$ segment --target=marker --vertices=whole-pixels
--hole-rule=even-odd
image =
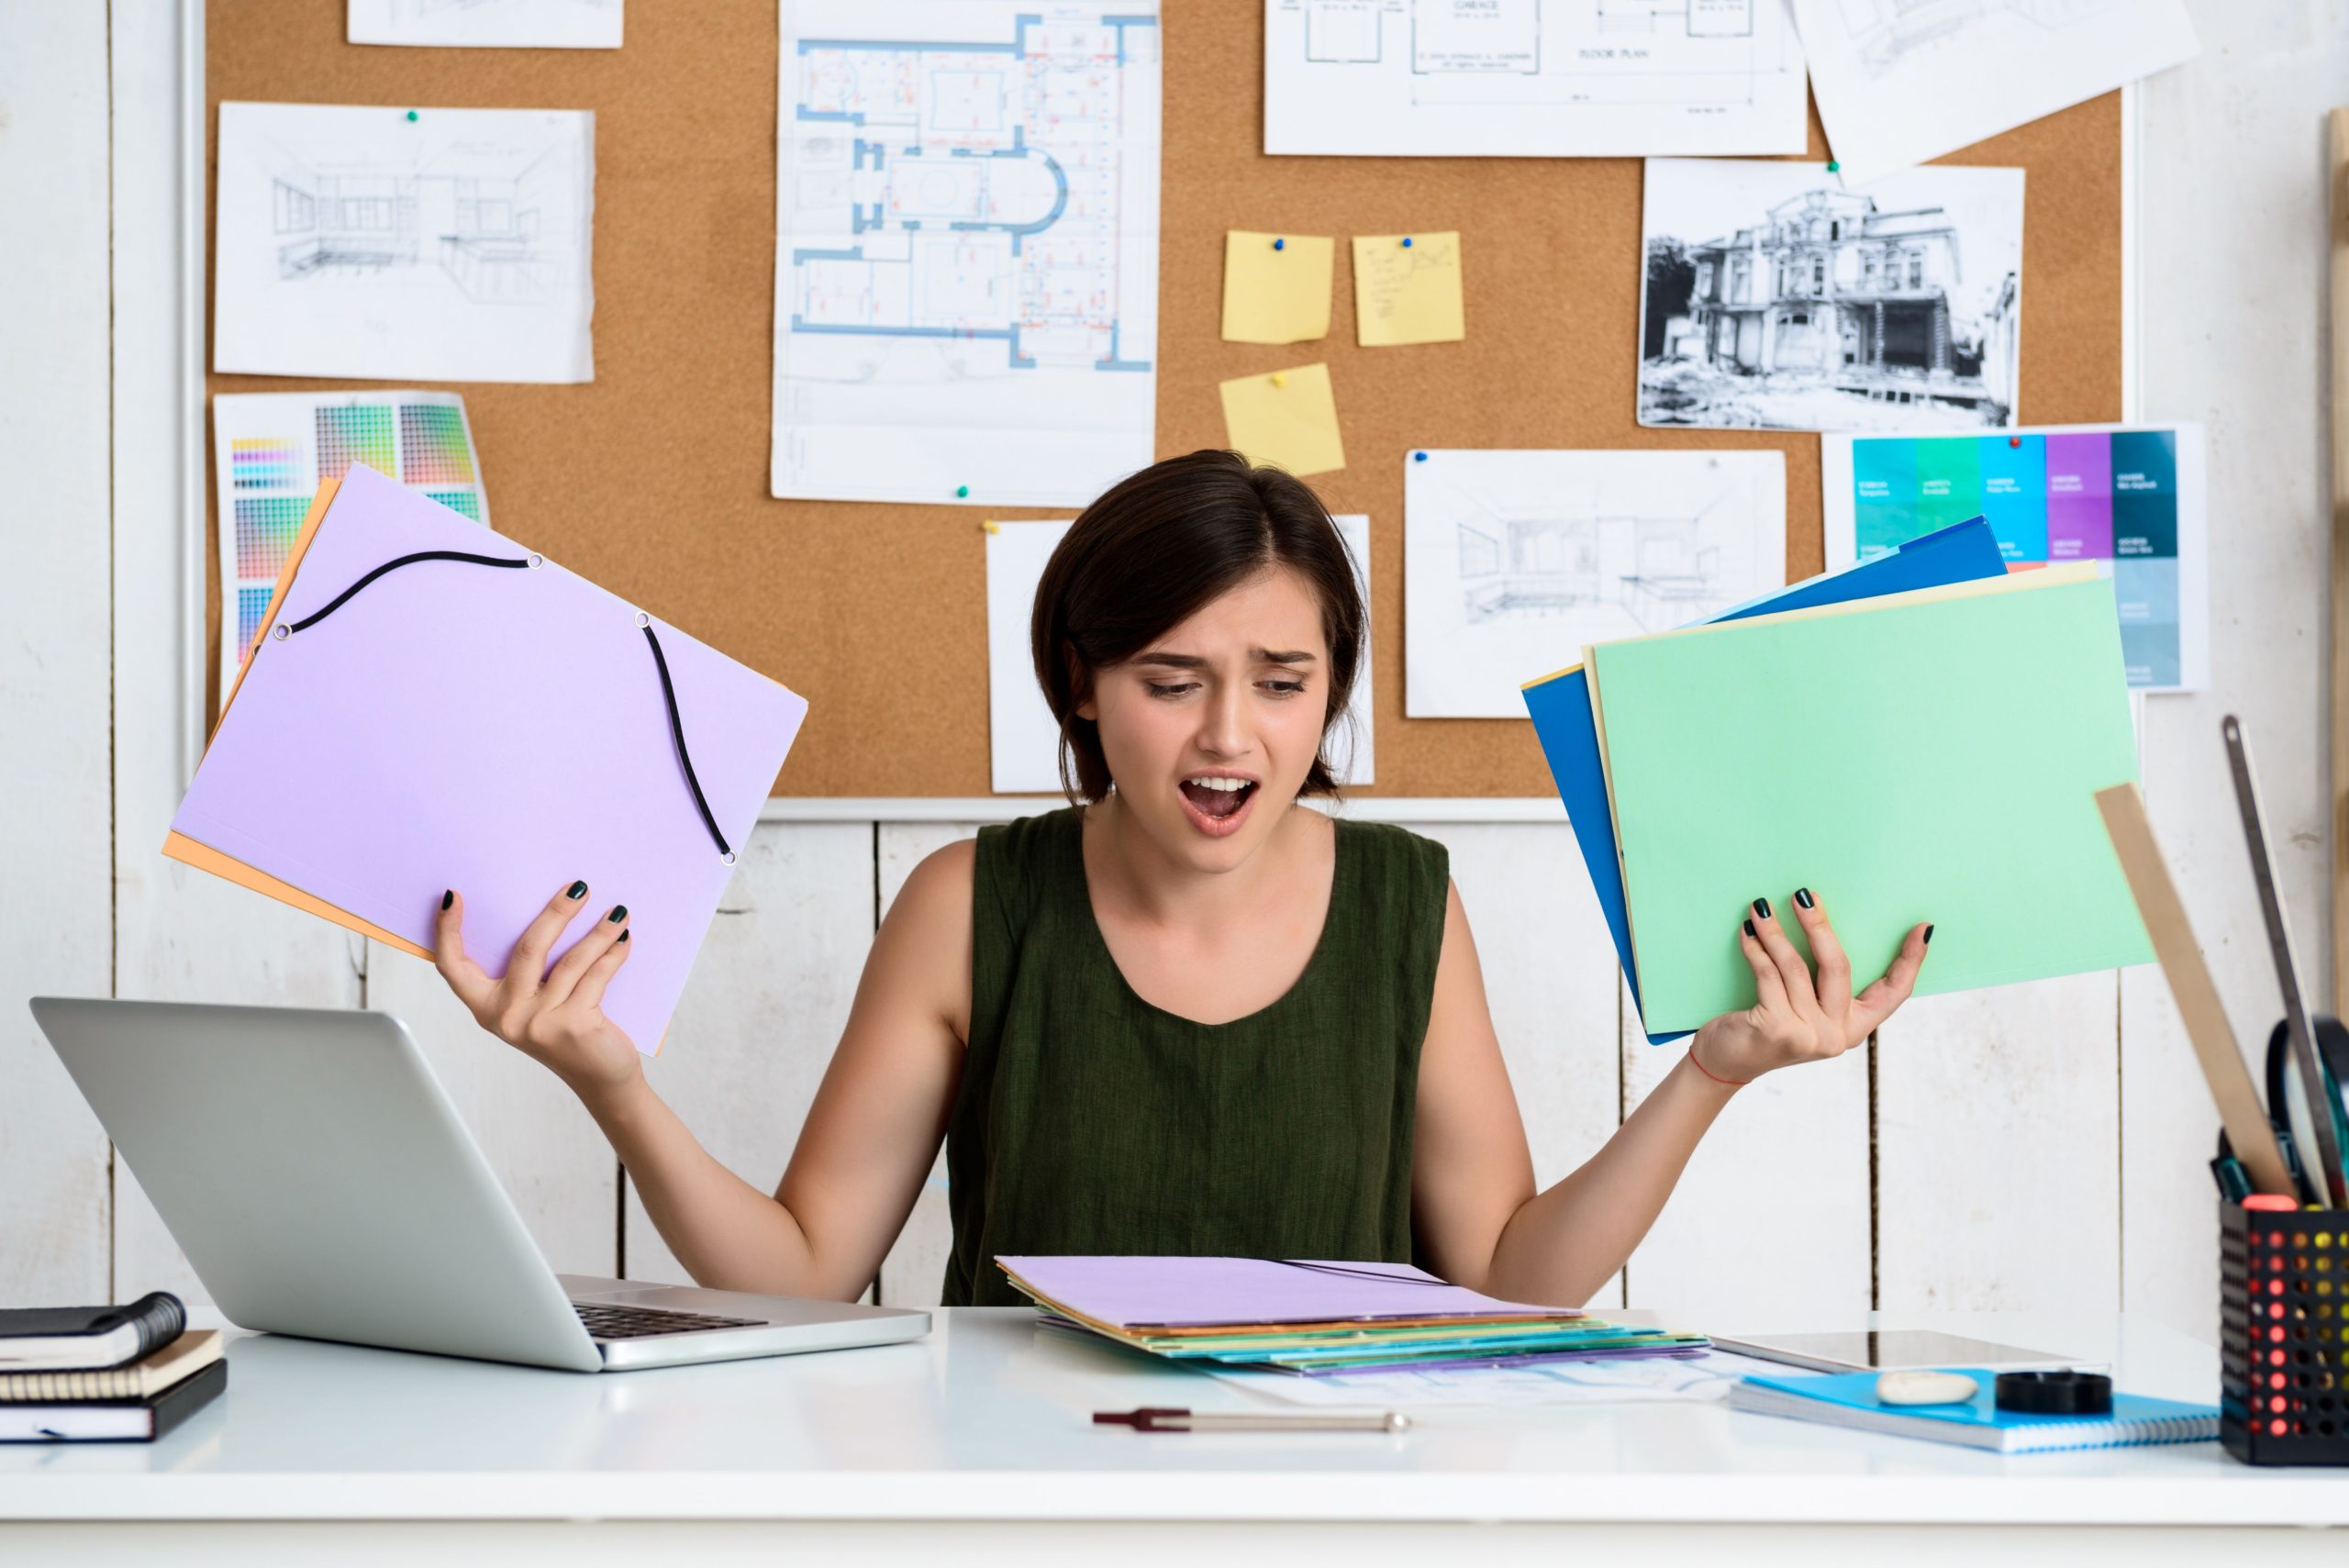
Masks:
[[[955,493],[956,498],[967,498],[970,493],[968,485],[964,484],[957,487]]]
[[[2297,1212],[2299,1207],[2296,1200],[2285,1195],[2254,1193],[2243,1200],[2242,1207],[2248,1210],[2281,1212]]]
[[[1285,250],[1285,239],[1275,237],[1272,247],[1276,252]]]
[[[2241,1204],[2254,1194],[2254,1187],[2247,1172],[2239,1160],[2229,1156],[2212,1160],[2210,1164],[2222,1198],[2227,1202]]]

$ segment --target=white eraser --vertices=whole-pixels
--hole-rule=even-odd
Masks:
[[[1893,1406],[1918,1406],[1956,1403],[1972,1399],[1979,1390],[1976,1379],[1956,1373],[1932,1370],[1898,1370],[1881,1373],[1875,1387],[1879,1403]]]

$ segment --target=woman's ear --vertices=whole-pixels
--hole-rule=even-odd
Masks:
[[[1075,699],[1071,709],[1074,717],[1098,724],[1098,707],[1089,673],[1072,646],[1063,643],[1063,656],[1067,670],[1070,695]]]

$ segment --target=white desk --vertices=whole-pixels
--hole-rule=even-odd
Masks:
[[[1902,1555],[1904,1566],[2021,1544],[2010,1526],[2068,1526],[2066,1550],[2119,1530],[2136,1562],[2243,1562],[2249,1541],[2216,1542],[2206,1529],[2349,1524],[2349,1472],[2256,1470],[2234,1463],[2216,1444],[2003,1458],[1688,1404],[1428,1412],[1405,1434],[1154,1435],[1092,1426],[1091,1411],[1145,1404],[1256,1408],[1248,1396],[1214,1380],[1035,1329],[1025,1309],[941,1312],[931,1338],[916,1345],[595,1377],[254,1336],[236,1339],[226,1396],[155,1446],[0,1447],[0,1562],[102,1561],[109,1550],[189,1561],[398,1561],[492,1540],[508,1562],[545,1546],[572,1562],[692,1553],[697,1564],[764,1558],[793,1548],[884,1559],[1169,1561],[1341,1552],[1349,1562],[1427,1560],[1466,1524],[1483,1561],[1559,1561],[1611,1541],[1649,1564],[1734,1550],[1743,1561],[1770,1561],[1771,1541],[1805,1562]],[[1948,1315],[1887,1319],[1887,1326],[1945,1328],[2116,1364],[2120,1385],[2136,1393],[2214,1400],[2215,1352],[2154,1324]],[[2349,1536],[2264,1529],[2264,1562],[2348,1561]],[[352,1532],[347,1521],[444,1521]]]

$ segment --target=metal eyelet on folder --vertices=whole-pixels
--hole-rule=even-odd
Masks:
[[[274,640],[284,640],[290,635],[288,627],[283,623],[278,623],[273,628],[272,636]]]
[[[731,867],[737,861],[737,854],[729,850],[720,856],[722,863]]]
[[[650,617],[647,613],[640,611],[635,617],[635,624],[640,628],[650,628]]]
[[[541,554],[532,553],[528,558],[528,564],[530,569],[537,569],[542,567],[545,560]]]

